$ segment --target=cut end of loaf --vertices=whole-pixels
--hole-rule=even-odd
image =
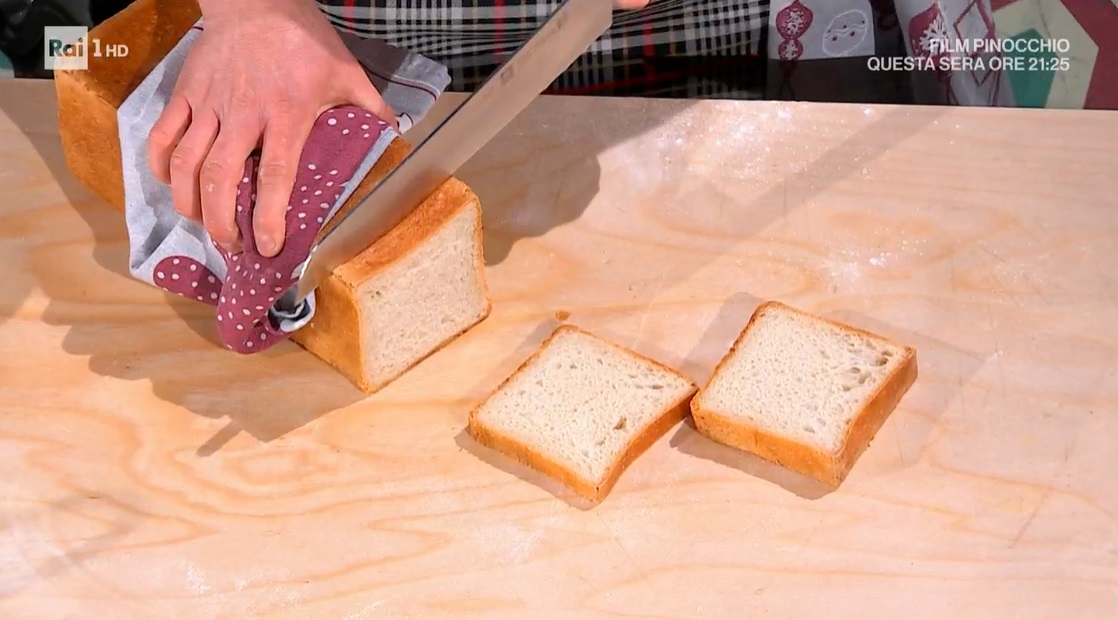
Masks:
[[[697,389],[694,383],[669,368],[567,324],[558,328],[532,357],[498,387],[490,397],[471,413],[467,430],[474,439],[558,480],[594,504],[603,500],[629,464],[683,417],[687,401]]]
[[[838,485],[916,377],[915,350],[859,329],[817,317],[774,301],[758,307],[745,330],[691,405],[697,429],[713,439],[750,452],[828,484]]]
[[[295,341],[340,371],[366,394],[378,391],[490,315],[491,305],[485,276],[480,202],[475,194],[462,182],[452,178],[417,208],[400,225],[350,261],[336,269],[316,292],[318,308],[310,323],[292,336]],[[382,159],[362,183],[389,169],[407,150],[401,149]]]
[[[475,205],[462,209],[412,252],[357,286],[356,290],[361,326],[361,343],[364,383],[370,386],[383,386],[433,352],[485,318],[491,312],[485,281],[479,261],[482,251],[479,241],[480,213]]]

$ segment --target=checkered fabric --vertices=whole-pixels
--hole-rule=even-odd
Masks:
[[[550,86],[551,94],[632,95],[667,97],[755,98],[763,96],[765,38],[767,30],[769,0],[654,0],[643,10],[615,12],[613,27]],[[561,3],[557,0],[319,0],[320,7],[335,26],[361,36],[377,37],[399,47],[422,54],[447,66],[452,74],[451,91],[472,91],[523,43]]]

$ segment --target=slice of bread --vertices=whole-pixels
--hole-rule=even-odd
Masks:
[[[741,449],[837,488],[918,375],[915,349],[853,327],[823,319],[776,302],[767,302],[758,308],[737,340],[690,405],[697,431],[720,443]]]
[[[477,196],[460,180],[450,179],[394,229],[330,275],[316,292],[316,315],[311,323],[292,336],[294,341],[339,370],[365,392],[375,392],[490,314],[482,241],[481,209]],[[121,58],[90,58],[87,71],[58,71],[55,75],[61,141],[68,167],[79,182],[122,212],[125,203],[117,109],[201,16],[196,1],[138,0],[91,31],[90,36],[107,44],[126,43],[130,54]],[[404,140],[397,138],[369,172],[340,212],[351,211],[364,196],[402,160],[410,148]],[[341,219],[340,215],[328,224],[322,235]]]
[[[478,442],[507,455],[559,481],[594,504],[603,500],[629,465],[685,416],[687,402],[698,387],[676,372],[656,362],[569,325],[559,327],[544,344],[490,395],[488,399],[470,413],[467,431]]]

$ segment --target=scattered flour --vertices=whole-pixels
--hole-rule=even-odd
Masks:
[[[527,561],[538,546],[542,537],[542,530],[538,528],[528,529],[509,523],[495,523],[478,529],[473,536],[472,547],[479,550],[487,550],[489,555],[504,564],[520,564]]]
[[[641,187],[652,187],[689,173],[685,166],[718,166],[719,174],[732,177],[754,177],[766,167],[771,145],[791,128],[792,110],[784,107],[777,108],[772,105],[758,105],[747,114],[724,114],[717,108],[687,109],[642,132],[636,133],[602,152],[601,165],[626,179],[626,183]],[[694,145],[705,145],[704,149],[697,149]]]
[[[387,602],[386,598],[381,600],[377,600],[365,606],[361,609],[352,613],[346,615],[342,620],[362,620],[370,616],[367,615],[382,606]]]
[[[862,269],[859,263],[840,256],[836,256],[828,260],[827,265],[830,279],[833,283],[838,284],[849,285],[858,282],[862,279]]]
[[[184,560],[182,564],[186,575],[187,583],[194,593],[200,595],[209,593],[212,589],[208,583],[205,576],[195,564]]]

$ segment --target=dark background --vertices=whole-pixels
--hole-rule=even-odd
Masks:
[[[736,94],[717,97],[828,102],[913,104],[917,84],[930,76],[898,71],[869,71],[865,58],[820,59],[797,62],[791,65],[759,56],[741,58],[684,59],[670,58],[643,60],[657,64],[657,75],[702,76],[728,86]],[[44,26],[94,26],[111,17],[130,4],[130,0],[0,0],[0,76],[7,63],[13,65],[15,77],[51,79],[52,74],[43,68],[42,35]],[[1118,90],[1099,69],[1114,69],[1114,62],[1099,55],[1091,85],[1092,91],[1109,90],[1105,96],[1098,97],[1086,107],[1101,109],[1118,109]],[[879,18],[876,56],[906,56],[900,28],[890,27],[883,29]],[[689,96],[669,94],[673,90],[669,83],[668,94],[629,89],[617,92],[598,92],[594,94],[616,96]],[[1042,96],[1041,102],[1019,100],[1018,105],[1031,107],[1044,105]],[[1099,45],[1111,30],[1104,29],[1094,35]],[[674,90],[684,93],[689,91],[680,83]],[[891,0],[881,0],[876,6],[892,5]],[[707,98],[702,95],[689,95],[693,98]],[[762,38],[761,49],[768,49]],[[448,90],[458,90],[453,83]]]
[[[724,67],[713,69],[701,66],[683,67],[678,73],[687,74],[714,71],[732,83],[742,98],[784,99],[871,103],[909,103],[911,99],[911,85],[908,77],[898,72],[869,72],[864,58],[824,60],[799,63],[794,80],[778,63],[767,61],[764,57],[741,58]],[[15,77],[51,79],[51,73],[43,68],[42,47],[42,31],[44,26],[95,26],[125,8],[132,0],[0,0],[0,50],[13,62]],[[606,93],[615,96],[639,96],[644,93],[638,92]],[[676,62],[665,58],[666,63]],[[899,39],[896,44],[903,47]]]
[[[47,26],[94,26],[114,15],[129,4],[129,0],[0,0],[0,50],[13,62],[17,77],[51,77],[42,69],[42,27]]]

